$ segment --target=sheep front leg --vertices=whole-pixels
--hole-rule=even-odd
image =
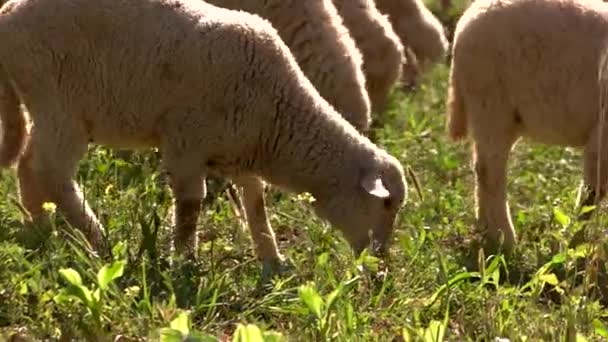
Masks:
[[[201,161],[206,160],[203,143],[197,135],[201,129],[200,124],[197,120],[201,114],[190,109],[176,108],[167,114],[167,119],[160,128],[161,140],[160,146],[161,158],[161,168],[168,173],[169,183],[174,200],[173,205],[173,247],[176,254],[192,261],[196,258],[197,241],[196,226],[206,192],[205,176],[207,172],[206,167]]]
[[[497,249],[502,239],[502,246],[506,252],[510,252],[515,245],[516,235],[511,221],[507,199],[506,186],[506,177],[507,163],[511,144],[501,144],[494,141],[481,141],[477,140],[475,144],[474,159],[474,166],[476,177],[476,188],[477,216],[480,227],[485,234],[490,244],[491,249]]]
[[[263,264],[262,275],[262,282],[266,283],[274,273],[279,272],[284,259],[278,250],[277,244],[274,233],[271,227],[266,213],[264,195],[264,182],[259,178],[251,176],[252,177],[240,177],[234,181],[240,189],[247,222],[254,243],[257,256],[261,259]]]
[[[81,230],[87,238],[94,249],[99,252],[104,252],[104,243],[101,232],[103,228],[84,198],[77,183],[73,181],[79,159],[86,152],[87,144],[86,138],[70,121],[61,123],[50,120],[32,128],[31,139],[19,161],[17,173],[18,173],[21,202],[30,214],[34,224],[44,224],[48,222],[48,216],[42,208],[43,202],[53,202],[71,225]],[[57,129],[54,124],[60,125],[63,129]],[[63,132],[60,135],[54,132]]]
[[[201,176],[187,176],[171,173],[170,177],[171,187],[174,198],[174,248],[177,253],[189,259],[194,259],[196,254],[197,242],[196,228],[198,219],[202,206],[203,199],[206,194],[205,178]]]

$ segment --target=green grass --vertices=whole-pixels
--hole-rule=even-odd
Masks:
[[[199,220],[200,249],[197,266],[177,260],[170,263],[170,214],[171,196],[159,171],[158,155],[150,152],[136,154],[127,162],[104,148],[92,148],[81,164],[78,177],[94,210],[107,226],[114,260],[97,278],[103,262],[82,250],[82,238],[56,216],[56,228],[38,235],[22,226],[20,209],[10,198],[16,195],[14,171],[5,171],[0,182],[0,190],[7,200],[0,202],[0,337],[15,334],[35,339],[113,340],[120,335],[120,341],[157,340],[162,329],[172,327],[177,338],[164,337],[169,341],[179,341],[179,329],[223,340],[256,341],[244,332],[265,332],[265,340],[400,341],[434,341],[438,334],[448,341],[489,341],[499,336],[516,341],[602,340],[608,338],[607,314],[594,292],[597,272],[590,266],[576,282],[570,272],[581,266],[575,257],[604,255],[602,238],[575,253],[565,248],[578,224],[575,219],[576,191],[581,178],[580,151],[520,143],[510,159],[509,196],[520,243],[514,260],[479,255],[469,246],[474,234],[473,174],[470,167],[469,145],[448,143],[444,133],[444,107],[447,67],[437,67],[414,94],[395,93],[385,127],[377,132],[379,143],[415,171],[422,185],[424,199],[419,198],[410,183],[410,195],[402,211],[385,273],[372,274],[378,260],[364,256],[355,260],[342,236],[312,214],[305,198],[268,191],[269,214],[283,250],[295,267],[290,273],[274,279],[272,289],[259,289],[260,265],[255,258],[248,232],[242,229],[224,197],[219,197]],[[605,215],[598,216],[592,227],[605,225]],[[64,269],[73,269],[82,279],[80,286],[74,274]]]

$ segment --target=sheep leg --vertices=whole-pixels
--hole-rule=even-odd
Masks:
[[[584,179],[581,191],[582,193],[580,205],[581,209],[586,206],[598,205],[605,196],[608,177],[608,155],[606,152],[608,148],[606,141],[606,136],[608,133],[604,133],[604,137],[602,141],[601,151],[598,151],[598,139],[599,129],[596,128],[588,141],[584,151]],[[581,229],[575,233],[568,247],[573,248],[585,241],[586,229],[585,224]],[[580,214],[578,219],[582,221],[588,221],[597,209]],[[599,185],[598,182],[598,165],[599,167]]]
[[[190,259],[194,259],[198,242],[196,232],[197,221],[202,207],[203,199],[206,194],[206,186],[204,177],[200,175],[191,175],[189,176],[171,173],[170,178],[171,187],[174,197],[174,248],[177,253]]]
[[[597,205],[605,197],[606,191],[606,182],[608,179],[608,155],[604,152],[608,151],[608,146],[606,143],[607,138],[602,139],[603,143],[601,147],[603,153],[601,159],[598,155],[598,136],[599,132],[597,128],[596,128],[593,134],[591,134],[584,151],[584,182],[583,184],[585,196],[581,204],[582,206]],[[592,212],[587,212],[589,213],[582,214],[580,218],[586,220],[590,218]],[[599,175],[599,185],[598,182],[598,165],[600,170]]]
[[[34,173],[31,166],[32,160],[32,154],[31,143],[25,149],[18,162],[17,171],[19,191],[19,196],[22,204],[27,211],[30,217],[28,224],[42,225],[47,226],[49,222],[49,217],[43,209],[43,204],[51,200],[42,190],[40,182],[36,180]]]
[[[205,177],[207,172],[206,167],[201,161],[205,161],[207,156],[201,155],[201,142],[196,134],[187,134],[192,130],[192,126],[199,126],[200,122],[196,121],[200,114],[178,107],[166,115],[172,119],[166,121],[161,129],[161,142],[160,146],[161,158],[161,168],[167,172],[170,186],[174,200],[173,205],[173,246],[175,254],[191,261],[195,259],[198,244],[196,230],[198,218],[202,209],[207,190]]]
[[[282,263],[284,259],[278,249],[275,235],[271,227],[266,213],[264,195],[264,182],[259,178],[251,176],[252,177],[240,177],[234,181],[242,191],[242,203],[245,210],[245,214],[249,229],[254,243],[257,256],[262,260],[263,267],[262,272],[262,282],[266,282],[273,274],[279,272]]]
[[[60,122],[51,121],[39,124],[40,130],[36,126],[32,129],[31,140],[19,161],[18,168],[19,187],[22,204],[28,210],[34,224],[43,224],[48,223],[48,216],[42,208],[43,202],[53,202],[69,223],[83,232],[95,250],[103,252],[104,242],[102,236],[102,226],[84,198],[78,184],[72,180],[76,172],[78,161],[86,152],[87,144],[86,138],[70,121]],[[55,129],[59,125],[63,129]],[[54,134],[59,131],[63,134]]]
[[[476,140],[474,155],[474,166],[476,177],[476,187],[477,217],[481,229],[485,234],[491,245],[491,249],[495,249],[500,243],[502,238],[502,247],[508,252],[512,250],[515,244],[516,236],[511,220],[507,198],[506,188],[507,164],[509,154],[512,143],[501,143],[496,141],[496,138],[491,141],[482,141]]]

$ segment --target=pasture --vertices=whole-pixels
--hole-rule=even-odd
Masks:
[[[588,225],[592,243],[568,250],[568,243],[581,224],[577,219],[577,192],[581,177],[581,154],[579,150],[535,145],[522,140],[513,151],[509,166],[509,201],[519,240],[515,255],[508,260],[501,256],[485,255],[475,248],[473,177],[468,144],[452,144],[445,135],[445,106],[448,66],[439,65],[426,75],[415,92],[394,91],[383,125],[374,132],[377,143],[410,167],[419,182],[422,196],[418,195],[412,176],[408,177],[409,195],[400,215],[389,258],[384,262],[365,254],[356,259],[339,233],[314,215],[305,195],[288,195],[269,188],[266,195],[270,220],[291,268],[266,287],[259,287],[261,266],[254,256],[252,240],[224,195],[208,202],[198,224],[199,247],[197,264],[171,259],[171,195],[159,165],[159,155],[153,151],[142,151],[123,159],[118,151],[92,146],[80,165],[77,178],[91,206],[105,225],[113,255],[105,261],[85,251],[85,239],[55,214],[51,227],[25,228],[21,222],[22,208],[18,205],[14,170],[4,170],[0,179],[0,268],[0,341],[58,340],[123,341],[417,341],[490,341],[500,337],[515,341],[599,341],[608,339],[608,314],[604,307],[606,282],[603,267],[608,250],[605,235],[600,233],[607,220],[602,211]],[[46,211],[56,211],[52,203],[46,204]]]

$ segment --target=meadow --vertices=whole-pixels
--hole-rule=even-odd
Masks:
[[[118,151],[92,146],[80,165],[78,178],[86,197],[105,226],[112,251],[110,259],[103,260],[86,251],[84,237],[66,224],[51,202],[44,207],[54,215],[52,227],[25,228],[21,222],[22,209],[18,203],[14,170],[4,170],[0,179],[0,256],[0,341],[58,340],[119,341],[490,341],[500,338],[512,341],[608,341],[608,316],[605,289],[606,234],[600,234],[608,218],[601,210],[587,226],[591,242],[570,250],[567,245],[582,223],[577,220],[577,191],[582,178],[581,153],[575,149],[544,146],[521,141],[514,150],[509,163],[509,200],[520,243],[513,258],[483,254],[476,246],[473,186],[469,144],[451,144],[445,133],[445,106],[448,66],[439,65],[426,75],[416,90],[406,93],[395,89],[383,125],[374,132],[378,143],[400,159],[416,176],[408,176],[409,196],[400,214],[389,258],[381,261],[366,253],[356,259],[340,234],[313,214],[307,195],[289,195],[269,188],[266,195],[270,219],[284,254],[293,268],[272,280],[271,286],[259,286],[261,264],[255,259],[251,238],[224,195],[208,201],[199,221],[199,247],[197,264],[171,259],[171,197],[155,151],[142,151],[123,159]],[[416,190],[414,179],[419,180],[420,194]]]

